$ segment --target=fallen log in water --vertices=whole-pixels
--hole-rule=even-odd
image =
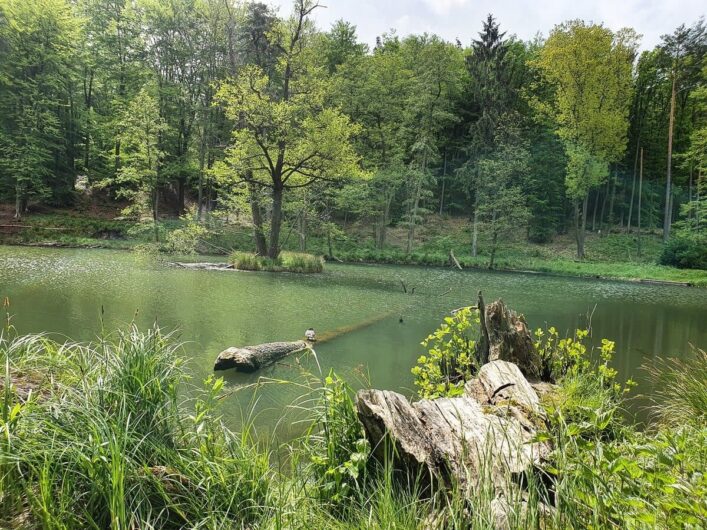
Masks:
[[[220,353],[215,361],[214,370],[224,370],[232,368],[239,372],[252,373],[285,357],[291,354],[306,350],[311,346],[306,342],[301,340],[292,342],[276,342],[244,347],[240,348],[236,347],[232,347],[225,350]]]
[[[174,262],[175,265],[182,268],[197,270],[235,270],[232,264],[226,263],[197,262],[196,263],[184,262]]]

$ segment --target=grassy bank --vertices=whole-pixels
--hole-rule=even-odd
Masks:
[[[603,236],[589,232],[586,243],[586,259],[579,261],[575,259],[576,246],[573,237],[568,234],[556,236],[551,243],[536,244],[525,241],[506,242],[497,249],[494,268],[498,270],[520,270],[581,277],[632,280],[652,280],[687,283],[697,286],[707,287],[707,271],[675,268],[656,264],[663,247],[658,233],[642,235],[642,255],[637,254],[637,240],[635,235],[617,231]],[[405,264],[451,267],[449,256],[450,249],[464,268],[489,268],[489,243],[482,235],[479,241],[479,250],[476,258],[470,255],[470,232],[467,220],[442,218],[433,216],[419,230],[419,238],[412,252],[405,253],[405,230],[391,227],[385,249],[375,248],[370,226],[350,225],[332,241],[333,262]],[[22,223],[30,228],[0,234],[0,243],[96,248],[132,249],[150,246],[155,250],[172,251],[175,247],[173,235],[186,233],[184,220],[164,220],[160,226],[160,245],[154,245],[152,227],[131,221],[88,217],[59,212],[28,216]],[[183,248],[192,248],[203,254],[229,254],[234,250],[244,254],[253,252],[252,233],[248,226],[210,221],[205,232],[196,236],[193,245],[189,241]],[[314,234],[307,238],[306,253],[329,256],[329,242],[322,235]],[[284,237],[282,244],[284,251],[296,252],[301,251],[295,237]],[[243,266],[277,269],[278,264],[243,259]]]
[[[375,462],[357,419],[350,388],[339,377],[305,374],[296,383],[304,395],[292,406],[308,415],[306,434],[283,445],[256,441],[247,425],[232,433],[220,420],[218,403],[225,390],[222,379],[207,378],[195,399],[186,400],[181,393],[188,381],[178,346],[156,328],[142,333],[133,328],[104,337],[92,344],[57,343],[42,336],[11,337],[11,329],[0,341],[0,407],[0,526],[4,528],[386,528],[490,528],[495,520],[491,502],[496,493],[489,477],[481,476],[479,487],[467,492],[454,485],[422,492],[420,478],[394,469],[390,460]],[[654,423],[648,431],[640,431],[622,419],[623,389],[614,385],[608,363],[592,368],[580,348],[547,344],[544,355],[571,354],[575,359],[560,380],[559,390],[545,401],[549,421],[542,437],[553,441],[555,449],[546,465],[525,477],[526,494],[519,494],[514,477],[507,476],[508,528],[699,528],[707,522],[705,463],[707,459],[707,433],[704,404],[707,358],[703,351],[686,364],[673,362],[656,372],[667,380]],[[684,400],[685,390],[700,397]]]

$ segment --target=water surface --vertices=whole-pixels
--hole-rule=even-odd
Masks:
[[[328,264],[325,274],[309,275],[191,270],[174,267],[165,261],[120,251],[56,249],[0,246],[0,297],[11,297],[13,322],[20,333],[52,332],[78,340],[93,340],[101,330],[101,316],[107,330],[134,320],[142,327],[157,322],[164,328],[177,330],[185,348],[194,382],[199,382],[211,373],[214,358],[224,347],[300,338],[309,325],[321,333],[349,326],[366,325],[316,347],[318,365],[311,358],[291,359],[253,375],[224,373],[233,390],[257,381],[262,376],[276,380],[301,380],[301,371],[335,370],[358,382],[365,375],[375,387],[412,393],[411,367],[422,350],[419,342],[436,327],[450,309],[475,303],[477,291],[482,290],[487,301],[500,298],[525,315],[531,327],[553,325],[563,332],[591,323],[596,343],[604,336],[617,342],[616,366],[623,378],[640,376],[639,365],[657,357],[686,355],[690,344],[707,346],[707,291],[702,289],[556,277],[540,275],[414,267]],[[291,417],[287,408],[303,390],[295,385],[271,384],[258,389],[257,425],[268,431],[279,418],[287,431]],[[234,427],[254,396],[252,390],[241,390],[223,400],[226,418]],[[646,383],[640,390],[649,393]]]

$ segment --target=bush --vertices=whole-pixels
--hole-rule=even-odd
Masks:
[[[659,259],[659,264],[685,269],[707,269],[707,237],[691,237],[679,236],[669,241],[664,247]]]

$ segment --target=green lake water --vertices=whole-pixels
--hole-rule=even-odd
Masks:
[[[300,338],[310,325],[320,334],[348,326],[367,324],[316,347],[317,362],[310,356],[291,359],[252,375],[221,372],[234,392],[222,401],[225,419],[234,427],[253,400],[257,400],[255,425],[268,433],[278,420],[283,432],[299,429],[293,424],[297,414],[289,407],[304,391],[300,384],[272,383],[263,385],[256,391],[248,386],[262,377],[278,381],[303,381],[302,371],[327,372],[332,368],[358,385],[364,376],[374,386],[413,394],[411,369],[422,350],[419,342],[436,327],[450,309],[475,303],[477,290],[482,290],[487,302],[500,297],[514,309],[523,313],[532,327],[553,325],[563,332],[586,326],[590,314],[595,342],[606,336],[618,343],[615,364],[622,377],[641,377],[640,365],[660,356],[683,356],[689,353],[689,344],[707,347],[707,289],[566,278],[539,275],[413,267],[328,264],[325,274],[305,275],[181,269],[161,260],[121,251],[53,249],[0,246],[0,297],[10,297],[14,325],[20,333],[51,332],[78,340],[94,340],[101,330],[101,309],[107,330],[134,320],[142,327],[158,322],[163,329],[178,330],[195,384],[210,374],[216,354],[226,347]],[[650,395],[649,385],[643,382],[637,391]]]

